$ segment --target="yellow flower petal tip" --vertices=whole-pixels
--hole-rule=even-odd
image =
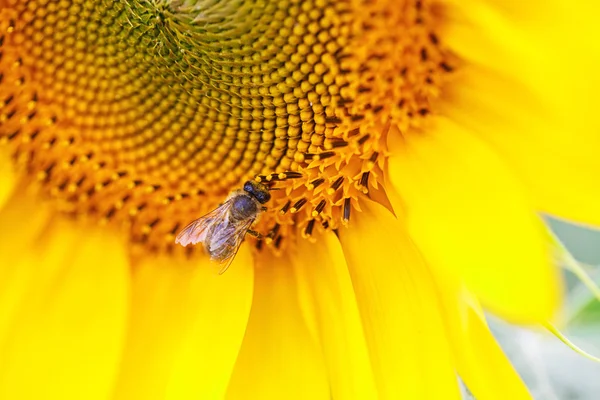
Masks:
[[[444,315],[448,330],[458,373],[469,389],[476,398],[495,400],[514,399],[531,400],[532,396],[495,339],[486,323],[484,314],[476,298],[461,285],[450,279],[446,283],[440,292],[445,311]]]
[[[541,322],[551,319],[559,303],[561,290],[558,269],[553,266],[545,228],[535,213],[526,195],[527,191],[498,155],[476,136],[449,120],[439,118],[429,126],[427,133],[403,138],[395,132],[388,138],[392,155],[389,161],[388,177],[406,206],[406,224],[412,237],[429,261],[445,275],[451,274],[461,277],[488,308],[516,322]]]

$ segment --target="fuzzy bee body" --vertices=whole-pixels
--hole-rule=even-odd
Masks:
[[[251,226],[264,209],[263,205],[271,198],[267,186],[254,181],[246,181],[243,190],[235,190],[228,197],[225,202],[214,210],[194,221],[181,231],[174,242],[184,245],[202,243],[205,250],[213,261],[222,266],[219,273],[223,273],[229,266],[233,260],[245,236],[249,231]]]

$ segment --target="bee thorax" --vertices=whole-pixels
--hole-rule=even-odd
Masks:
[[[243,220],[254,217],[258,214],[259,210],[259,206],[256,200],[249,196],[245,195],[241,195],[234,198],[230,213],[231,213],[231,218],[237,220]]]

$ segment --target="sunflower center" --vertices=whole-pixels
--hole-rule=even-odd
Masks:
[[[278,248],[297,231],[307,238],[319,229],[334,229],[348,220],[363,196],[374,196],[382,190],[382,169],[385,158],[385,134],[393,123],[403,132],[419,124],[431,111],[431,104],[452,69],[435,33],[437,21],[431,5],[424,1],[340,1],[314,0],[232,1],[228,2],[167,0],[120,2],[97,0],[0,0],[0,138],[11,145],[16,160],[32,176],[41,181],[49,196],[66,212],[96,216],[98,220],[127,226],[133,244],[140,244],[146,251],[172,251],[174,236],[184,225],[218,205],[231,190],[240,188],[246,179],[270,181],[276,189],[256,229],[266,237],[259,243]]]

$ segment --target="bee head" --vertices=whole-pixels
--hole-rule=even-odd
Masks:
[[[267,187],[260,183],[252,180],[245,182],[243,189],[248,193],[253,196],[256,200],[263,204],[269,201],[271,197]]]

